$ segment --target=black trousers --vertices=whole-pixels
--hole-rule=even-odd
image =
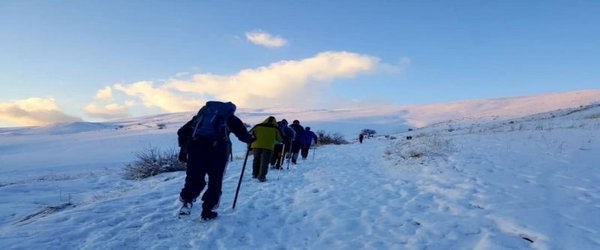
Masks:
[[[303,159],[306,159],[309,153],[309,152],[311,145],[312,144],[303,144],[301,150],[301,155]]]
[[[274,149],[270,163],[271,165],[280,166],[282,165],[282,161],[281,163],[284,154],[283,149],[284,151],[284,144],[278,143],[276,145],[275,143]]]
[[[220,198],[222,191],[222,182],[228,159],[229,149],[229,143],[224,141],[217,143],[209,141],[194,141],[189,144],[188,149],[188,158],[185,182],[184,186],[180,193],[181,200],[185,202],[194,202],[206,186],[208,186],[202,197],[203,202],[202,206],[204,210],[212,210],[218,207]],[[208,182],[204,179],[208,175]]]

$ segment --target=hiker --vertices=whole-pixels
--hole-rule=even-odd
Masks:
[[[301,123],[297,120],[292,121],[294,122],[290,126],[295,132],[295,137],[293,142],[292,143],[292,147],[291,149],[292,153],[291,158],[291,162],[296,165],[297,161],[298,155],[303,144],[304,134],[304,128],[299,124]]]
[[[275,118],[271,115],[267,119],[253,127],[250,131],[257,139],[249,146],[253,151],[254,158],[253,161],[253,169],[252,174],[253,178],[257,178],[261,182],[265,182],[268,169],[271,158],[276,142],[284,141],[280,131]]]
[[[305,129],[303,137],[303,143],[301,151],[301,155],[303,160],[307,158],[311,145],[312,141],[313,143],[313,140],[316,145],[318,143],[318,139],[317,135],[313,132],[312,132],[310,127],[306,126]]]
[[[187,163],[186,177],[184,186],[180,193],[180,200],[183,204],[180,210],[179,215],[189,215],[194,202],[207,184],[208,186],[202,197],[202,206],[201,219],[208,220],[216,218],[219,213],[212,211],[218,207],[221,194],[223,176],[231,149],[230,132],[234,133],[239,140],[245,143],[251,143],[256,139],[249,133],[241,120],[234,114],[236,106],[230,102],[224,103],[209,100],[195,116],[178,130],[178,142],[180,149],[179,160]],[[208,183],[205,179],[205,175],[208,175]]]
[[[359,135],[359,141],[362,145],[362,143],[364,139],[364,135],[365,134],[361,133]]]
[[[289,127],[286,119],[282,119],[281,121],[277,122],[280,132],[283,137],[283,141],[275,144],[273,155],[271,161],[271,165],[276,169],[280,169],[287,154],[290,151],[292,142],[295,136],[294,130]]]

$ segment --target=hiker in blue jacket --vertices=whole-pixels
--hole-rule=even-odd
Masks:
[[[318,137],[315,133],[311,131],[311,128],[307,126],[305,129],[302,142],[303,142],[301,152],[302,159],[306,159],[308,155],[313,140],[316,145],[318,142]]]
[[[303,144],[304,136],[304,127],[299,124],[301,123],[297,120],[294,120],[291,126],[289,127],[292,128],[295,132],[295,137],[293,142],[292,143],[292,147],[291,149],[292,153],[291,158],[291,162],[296,165],[297,161],[298,155]]]

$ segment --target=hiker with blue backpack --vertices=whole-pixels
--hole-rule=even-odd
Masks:
[[[180,193],[180,200],[183,204],[179,212],[180,216],[190,214],[194,202],[207,184],[208,186],[202,197],[202,205],[201,220],[208,220],[216,218],[219,214],[213,210],[218,207],[221,194],[223,177],[231,149],[230,132],[234,133],[239,140],[245,143],[252,143],[256,138],[248,132],[243,122],[234,114],[236,107],[232,102],[225,102],[208,101],[195,116],[178,130],[178,142],[180,149],[179,160],[187,163],[186,177],[184,186]],[[204,178],[208,174],[208,183]]]

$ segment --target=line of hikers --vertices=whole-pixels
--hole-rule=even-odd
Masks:
[[[312,132],[310,127],[303,127],[298,120],[294,120],[292,124],[288,126],[288,123],[286,119],[277,122],[274,116],[270,116],[261,123],[253,127],[249,132],[257,138],[250,146],[254,155],[252,176],[262,182],[266,181],[266,177],[269,167],[276,169],[281,169],[285,159],[288,159],[292,164],[296,164],[299,155],[304,159],[306,159],[313,142],[318,144],[318,138],[316,134]]]
[[[180,216],[190,214],[194,202],[204,188],[208,186],[202,197],[202,208],[201,219],[206,220],[215,219],[219,213],[212,211],[218,207],[221,194],[223,176],[231,150],[231,142],[229,138],[230,131],[241,141],[248,144],[248,153],[252,150],[254,158],[252,172],[252,177],[261,182],[265,182],[269,167],[276,169],[281,169],[285,159],[296,165],[299,154],[303,160],[307,158],[312,143],[318,144],[318,137],[309,127],[303,128],[298,120],[294,120],[290,126],[285,118],[278,122],[275,117],[271,115],[248,131],[241,120],[234,114],[236,107],[232,102],[225,102],[208,101],[195,116],[178,130],[178,142],[180,149],[179,160],[187,163],[185,183],[179,198],[183,204],[179,212]],[[207,174],[208,182],[204,179]]]

